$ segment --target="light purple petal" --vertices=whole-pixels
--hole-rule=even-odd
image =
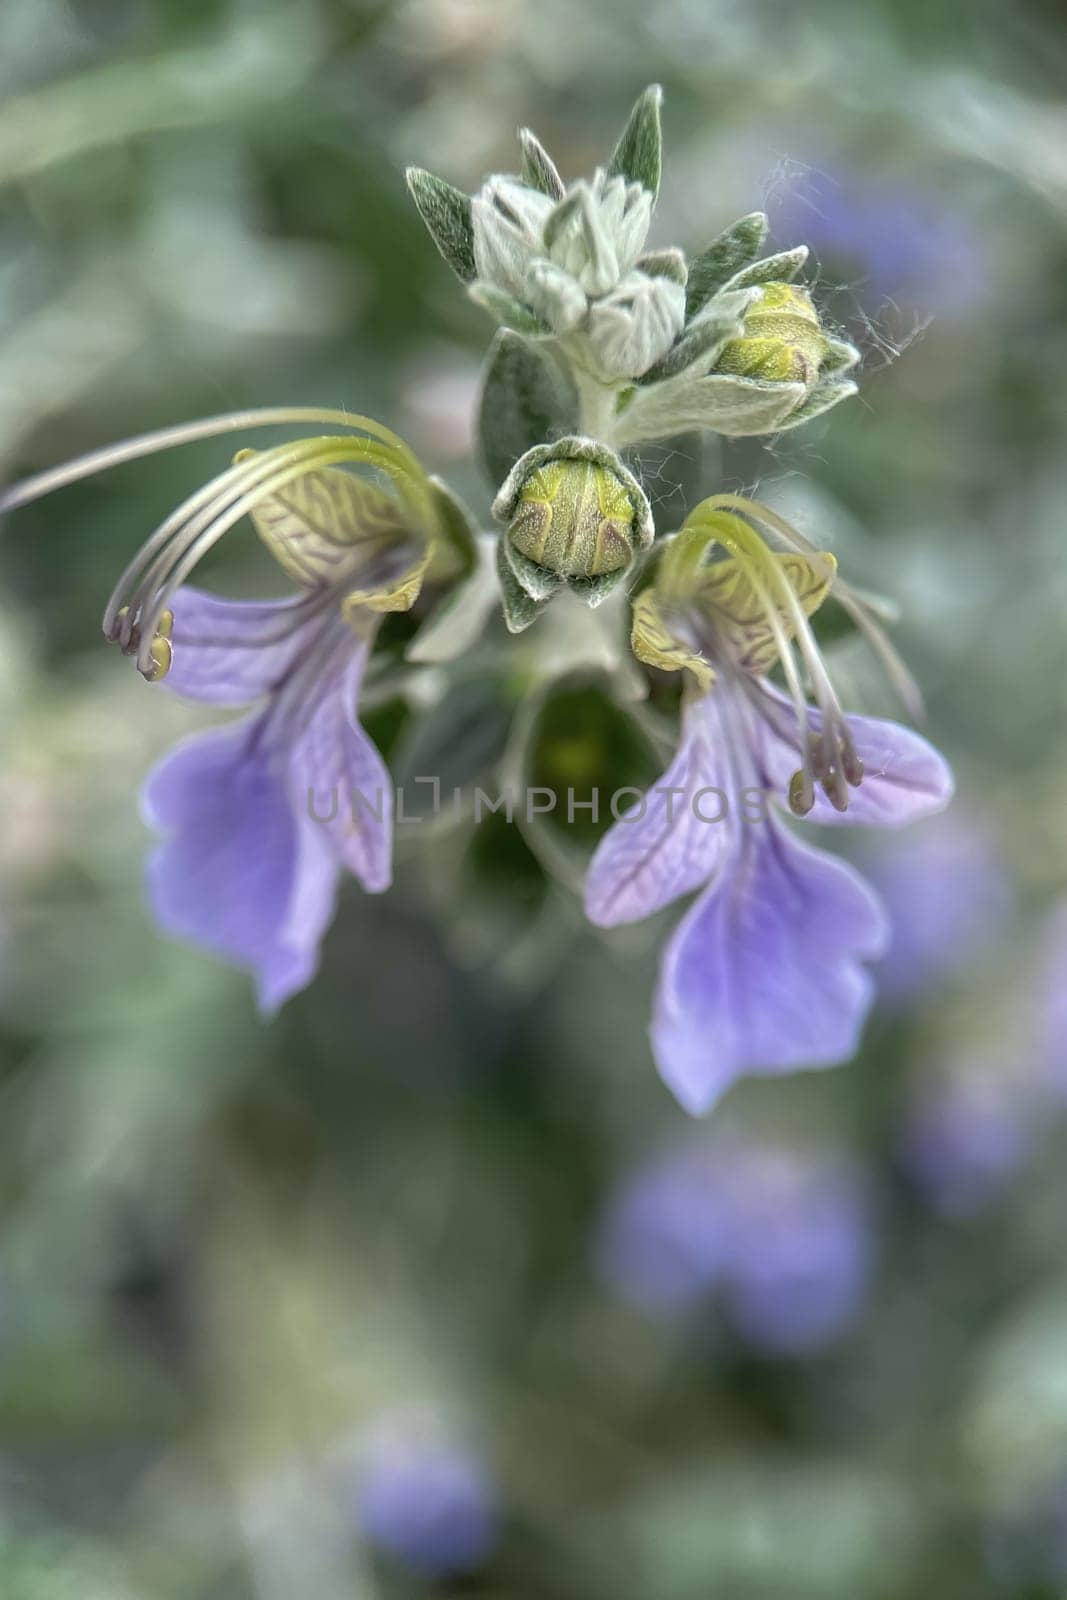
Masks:
[[[146,784],[143,801],[147,821],[168,835],[149,861],[148,882],[153,912],[164,928],[256,973],[261,1007],[269,1013],[308,982],[317,968],[319,942],[332,913],[338,869],[332,853],[294,819],[285,783],[284,758],[266,736],[266,718],[259,716],[185,742],[155,767]]]
[[[865,771],[862,785],[849,791],[848,811],[840,814],[821,791],[817,791],[815,805],[807,819],[822,824],[898,828],[943,810],[951,800],[954,786],[951,771],[941,754],[923,737],[891,721],[851,715],[847,718]],[[791,777],[799,764],[798,743],[777,736],[761,718],[761,750],[766,777],[775,794],[785,802]],[[796,712],[788,699],[765,684],[766,690],[776,702],[783,720],[793,729],[797,726]],[[823,726],[820,712],[810,712],[811,725],[816,732]]]
[[[714,693],[692,704],[686,713],[680,746],[672,764],[645,796],[643,812],[640,804],[613,825],[599,844],[590,864],[585,887],[585,911],[592,922],[604,928],[644,918],[708,881],[737,847],[740,797],[734,790],[726,735],[722,727],[720,701]]]
[[[672,935],[662,964],[652,1030],[653,1046],[660,1073],[687,1111],[706,1112],[736,1078],[744,1073],[775,1074],[806,1066],[832,1065],[853,1055],[872,998],[873,984],[861,963],[880,954],[888,933],[881,905],[867,884],[845,863],[800,843],[773,818],[746,829],[742,854],[695,903]]]
[[[390,776],[381,756],[355,717],[361,680],[370,644],[352,641],[354,646],[338,653],[325,670],[291,749],[290,772],[292,803],[301,820],[330,841],[335,852],[368,892],[383,892],[391,883],[393,792]]]
[[[320,614],[310,615],[306,597],[276,601],[230,601],[190,587],[182,587],[173,599],[172,663],[164,682],[170,691],[192,699],[220,705],[242,706],[267,695],[282,682],[323,622]]]

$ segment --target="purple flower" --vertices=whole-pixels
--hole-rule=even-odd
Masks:
[[[834,1155],[731,1140],[702,1150],[682,1147],[636,1173],[610,1201],[597,1240],[598,1267],[607,1284],[626,1302],[659,1316],[673,1317],[718,1298],[736,1332],[755,1349],[774,1355],[804,1354],[826,1346],[849,1325],[863,1305],[873,1265],[872,1215],[865,1185],[851,1166]]]
[[[1020,1084],[1011,1082],[1005,1075],[979,1063],[941,1072],[934,1080],[922,1084],[913,1095],[898,1143],[902,1169],[937,1212],[952,1219],[975,1215],[997,1199],[1022,1167],[1033,1150],[1037,1102]]]
[[[602,927],[639,919],[695,889],[702,890],[667,944],[661,967],[651,1036],[659,1071],[685,1108],[697,1114],[708,1110],[743,1073],[770,1074],[839,1062],[853,1055],[872,997],[872,982],[862,963],[878,957],[886,936],[884,915],[875,895],[850,865],[800,842],[769,808],[760,819],[743,808],[757,796],[784,794],[802,742],[795,712],[786,699],[765,683],[754,698],[729,680],[687,707],[677,758],[650,795],[640,820],[620,819],[603,839],[590,866],[586,889],[586,913]],[[857,717],[847,719],[866,776],[843,815],[820,792],[811,814],[813,821],[896,827],[947,803],[952,783],[943,761],[926,741],[893,723]]]
[[[1010,911],[1011,888],[1003,860],[989,831],[976,821],[953,811],[904,839],[889,841],[884,849],[867,857],[865,865],[888,910],[893,934],[878,973],[879,995],[891,1005],[899,1006],[974,964],[1002,929]]]
[[[237,705],[259,700],[261,709],[230,727],[191,738],[162,760],[148,778],[143,802],[147,820],[166,836],[148,864],[151,905],[162,927],[256,973],[262,1010],[270,1012],[309,981],[317,967],[319,942],[332,916],[340,872],[347,867],[370,893],[387,889],[391,876],[392,793],[387,768],[357,719],[356,706],[371,642],[353,632],[335,609],[300,601],[230,602],[184,587],[173,600],[173,665],[166,681],[175,692],[210,703]]]
[[[687,700],[677,755],[658,785],[608,831],[591,860],[584,901],[591,921],[606,927],[643,918],[692,890],[700,891],[663,952],[651,1038],[660,1074],[688,1111],[705,1113],[742,1073],[773,1074],[839,1062],[853,1055],[873,995],[865,963],[878,957],[887,938],[884,914],[875,894],[850,866],[797,840],[766,802],[787,797],[791,808],[820,822],[895,828],[944,807],[951,795],[951,776],[943,760],[924,739],[890,722],[843,715],[805,618],[825,598],[834,572],[828,557],[772,554],[742,517],[715,507],[742,505],[753,523],[771,515],[752,503],[722,496],[698,509],[661,557],[655,584],[635,604],[634,645],[643,660],[686,673],[704,692]],[[807,706],[788,641],[792,631],[820,703]],[[785,667],[792,697],[781,695],[763,675],[777,655]],[[707,563],[708,548],[721,542],[731,558]]]
[[[362,1534],[373,1547],[394,1558],[424,1579],[432,1580],[467,1573],[482,1565],[491,1553],[497,1534],[497,1515],[494,1494],[484,1464],[473,1452],[418,1428],[396,1424],[380,1431],[367,1442],[356,1480],[356,1515]]]

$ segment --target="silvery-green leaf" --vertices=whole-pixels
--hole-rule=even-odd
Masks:
[[[531,599],[541,602],[549,600],[563,585],[564,579],[523,555],[505,534],[504,541],[504,557],[521,588]]]
[[[589,606],[595,609],[613,592],[631,576],[630,568],[626,567],[607,573],[587,578],[570,577],[567,581],[568,587]]]
[[[552,331],[529,308],[495,285],[481,281],[476,281],[469,286],[468,293],[471,299],[485,310],[500,324],[532,337],[543,337]]]
[[[799,246],[791,250],[775,254],[758,261],[736,273],[722,286],[725,292],[772,282],[790,282],[806,261],[809,254],[808,246]]]
[[[742,218],[721,234],[702,252],[689,263],[687,317],[693,317],[729,279],[757,257],[766,236],[768,224],[765,213],[755,212]]]
[[[466,282],[472,280],[476,274],[472,220],[472,204],[469,197],[443,180],[423,169],[412,167],[407,170],[407,184],[415,204],[440,253],[461,279]]]
[[[694,377],[703,375],[713,366],[725,344],[743,332],[743,314],[755,291],[749,290],[716,297],[706,311],[688,324],[680,337],[663,358],[643,375],[642,385],[659,382],[685,372]]]
[[[665,438],[695,428],[706,428],[734,438],[778,431],[784,419],[799,406],[805,395],[805,385],[739,377],[729,374],[712,374],[698,379],[682,376],[637,392],[631,404],[620,416],[617,439],[621,445],[633,445],[647,439]]]
[[[656,278],[634,271],[627,275],[612,293],[593,304],[588,315],[588,343],[597,368],[606,382],[639,377],[669,350],[682,327],[684,319],[684,291],[681,285],[669,278]]]
[[[520,129],[519,138],[523,156],[522,179],[529,187],[534,188],[556,201],[562,198],[565,192],[564,184],[554,163],[542,144],[530,129]]]
[[[817,384],[805,401],[783,421],[775,431],[788,431],[818,416],[858,392],[858,385],[850,379],[832,379],[827,382]]]
[[[533,623],[547,602],[534,600],[522,589],[509,564],[506,551],[507,537],[505,532],[497,542],[496,566],[505,621],[509,632],[518,633],[523,631]]]
[[[544,225],[554,208],[552,200],[513,177],[496,175],[487,180],[471,204],[472,245],[477,278],[493,284],[524,303],[527,277],[531,263],[543,254],[542,234]]]
[[[487,359],[479,417],[479,436],[482,456],[491,480],[498,485],[506,477],[518,458],[534,447],[572,428],[577,411],[577,399],[560,367],[537,347],[509,329],[502,329],[493,340]]]
[[[848,341],[828,337],[825,341],[825,349],[820,366],[820,376],[837,375],[850,370],[861,361],[861,352]]]
[[[684,253],[679,249],[672,247],[664,250],[648,252],[638,258],[636,265],[639,270],[652,277],[667,277],[684,287],[687,281],[687,267]]]
[[[476,643],[499,599],[499,587],[495,566],[495,539],[483,535],[478,537],[473,570],[443,597],[417,632],[405,653],[407,660],[420,665],[439,664],[458,659]]]
[[[658,195],[661,180],[662,150],[661,117],[662,89],[657,83],[648,87],[637,100],[609,163],[608,176],[622,176],[631,182],[637,182],[654,197]]]

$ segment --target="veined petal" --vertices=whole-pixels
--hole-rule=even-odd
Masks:
[[[266,713],[185,742],[159,763],[150,775],[143,794],[145,819],[168,835],[148,862],[148,884],[154,915],[165,929],[255,972],[261,1009],[270,1014],[311,979],[318,965],[318,945],[332,914],[338,870],[335,855],[300,826],[290,804],[283,758],[270,738]]]
[[[822,824],[898,828],[943,810],[952,798],[954,783],[950,768],[936,749],[923,737],[893,721],[850,715],[847,720],[865,773],[861,785],[849,791],[848,810],[839,813],[819,789],[808,820]],[[784,802],[798,758],[799,733],[794,740],[776,733],[766,718],[759,719],[764,773],[772,789]],[[775,702],[782,729],[796,730],[797,716],[791,702],[767,684],[762,687]],[[821,731],[822,714],[812,708],[808,715],[813,731]]]
[[[393,792],[389,770],[356,716],[361,681],[370,647],[369,640],[352,640],[352,648],[340,651],[326,668],[305,711],[289,757],[292,803],[298,816],[324,837],[368,892],[383,892],[391,883]]]
[[[804,1067],[829,1066],[853,1055],[873,994],[872,980],[861,963],[878,958],[888,933],[880,902],[862,878],[847,864],[798,842],[775,818],[748,825],[740,854],[696,902],[673,934],[663,958],[652,1029],[653,1047],[660,1073],[687,1111],[703,1114],[742,1074],[773,1075]]]
[[[727,737],[721,725],[719,707],[713,694],[692,704],[686,714],[680,746],[672,764],[634,810],[617,821],[601,841],[591,861],[585,887],[585,910],[592,922],[607,927],[641,919],[707,882],[737,850],[739,837],[738,809],[742,799],[735,791]]]
[[[172,663],[164,681],[167,689],[192,699],[219,705],[241,706],[267,695],[286,677],[322,622],[310,609],[305,597],[275,601],[239,601],[223,599],[192,587],[182,587],[173,600]]]

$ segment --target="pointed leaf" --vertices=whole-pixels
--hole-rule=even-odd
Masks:
[[[621,176],[629,181],[639,183],[655,197],[660,187],[662,161],[662,140],[660,115],[662,88],[654,83],[648,87],[638,99],[609,163],[607,171],[609,177]]]
[[[637,269],[653,277],[666,277],[684,287],[687,281],[687,267],[685,257],[681,250],[673,247],[664,250],[648,252],[640,256],[635,264]]]
[[[699,255],[689,263],[687,303],[687,317],[693,317],[729,279],[757,257],[767,233],[767,218],[763,212],[755,212],[742,218],[721,234]]]
[[[534,601],[520,586],[508,562],[505,532],[497,543],[497,571],[505,620],[509,633],[521,633],[534,622],[547,601]]]
[[[504,554],[512,572],[520,586],[532,599],[540,601],[547,600],[563,585],[564,579],[541,566],[518,550],[505,532],[504,539]]]
[[[794,249],[769,256],[734,274],[723,286],[724,291],[732,291],[773,282],[790,282],[808,259],[809,251],[807,246],[799,246]]]
[[[708,311],[690,322],[681,336],[663,358],[643,375],[639,383],[645,387],[685,372],[694,377],[701,376],[708,372],[729,340],[742,335],[744,311],[751,301],[752,291],[740,291],[737,295],[719,296]]]
[[[693,379],[685,375],[640,391],[620,418],[617,437],[622,445],[636,444],[646,440],[669,437],[692,428],[705,428],[733,438],[776,432],[806,397],[804,385],[720,374]]]
[[[482,457],[492,482],[500,484],[518,459],[529,450],[567,432],[576,422],[577,399],[560,369],[526,339],[505,328],[495,338],[489,352],[480,408],[479,433]]]
[[[470,197],[424,169],[412,167],[407,172],[407,184],[415,204],[441,255],[463,281],[468,282],[475,278],[476,271]]]
[[[485,310],[500,324],[521,333],[536,337],[548,335],[551,329],[531,310],[514,297],[492,284],[482,281],[475,281],[468,289],[469,297]]]
[[[565,192],[564,184],[554,163],[542,144],[530,129],[524,128],[518,133],[523,156],[522,177],[524,183],[555,200],[561,199]]]
[[[814,389],[806,400],[779,425],[776,431],[781,432],[788,431],[820,415],[834,406],[858,392],[858,385],[851,380],[843,379],[820,384]]]

